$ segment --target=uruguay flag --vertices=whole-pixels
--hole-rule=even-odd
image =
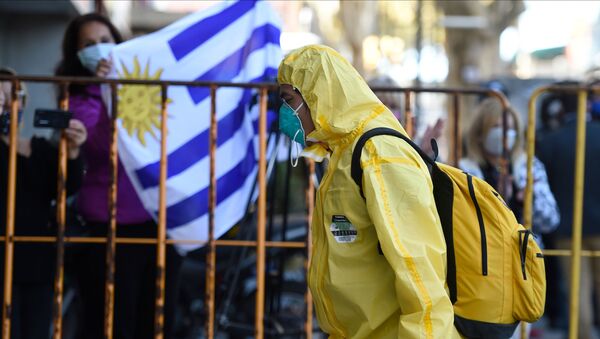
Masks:
[[[111,52],[118,78],[185,80],[236,82],[259,82],[270,81],[276,77],[278,65],[282,58],[280,46],[280,20],[269,4],[263,1],[222,2],[208,9],[188,16],[155,33],[137,38],[119,45]],[[168,92],[168,128],[167,231],[170,238],[207,240],[208,236],[209,144],[210,109],[210,88],[198,87],[170,86]],[[258,155],[258,105],[251,104],[257,90],[234,88],[218,88],[216,101],[218,125],[216,164],[217,186],[217,207],[215,213],[215,237],[221,236],[245,215],[247,203],[251,197],[256,179]],[[146,208],[156,219],[158,215],[160,156],[160,88],[130,85],[118,88],[119,103],[118,136],[120,160]],[[199,247],[196,245],[178,245],[178,251],[183,252]]]

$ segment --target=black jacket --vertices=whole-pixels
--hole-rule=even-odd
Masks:
[[[574,190],[575,149],[576,141],[576,122],[572,120],[553,132],[549,132],[537,146],[538,158],[545,164],[550,186],[556,198],[561,215],[561,221],[556,233],[562,237],[571,237],[572,233]],[[600,121],[587,122],[586,129],[586,144],[583,219],[583,235],[600,235]]]
[[[51,207],[51,201],[57,198],[57,187],[58,150],[45,139],[33,137],[31,141],[31,153],[28,158],[17,154],[17,170],[15,216],[15,236],[56,236],[56,230],[51,221],[56,218]],[[56,247],[51,243],[27,243],[17,242],[14,248],[13,276],[15,283],[47,283],[53,280],[56,263]],[[8,170],[8,146],[0,140],[0,234],[5,235],[6,219],[7,186]],[[83,162],[80,155],[77,159],[68,161],[67,174],[67,192],[71,193],[78,189],[81,185],[83,173]],[[2,271],[0,276],[3,276],[5,244],[1,243],[0,248],[0,255]]]

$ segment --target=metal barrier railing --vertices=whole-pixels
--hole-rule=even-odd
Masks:
[[[64,247],[66,243],[106,243],[106,266],[104,335],[108,338],[112,337],[115,286],[114,281],[116,244],[157,244],[157,269],[155,307],[155,338],[163,338],[165,273],[166,246],[176,244],[194,244],[207,245],[206,304],[208,312],[206,331],[211,339],[214,335],[216,246],[235,246],[256,247],[257,257],[257,282],[255,328],[255,337],[263,338],[264,331],[263,323],[265,292],[265,268],[266,248],[309,248],[305,242],[292,242],[266,241],[265,235],[266,221],[266,128],[267,90],[276,88],[274,84],[256,83],[230,83],[175,81],[129,80],[65,77],[19,76],[0,76],[0,80],[12,81],[11,116],[9,151],[9,163],[6,235],[0,238],[5,243],[4,302],[2,316],[2,328],[3,338],[10,338],[13,256],[15,242],[57,243],[57,268],[54,286],[53,338],[61,338],[62,322]],[[60,85],[66,94],[60,102],[61,109],[68,110],[68,84],[108,84],[111,88],[112,123],[110,152],[111,174],[111,184],[109,190],[109,229],[106,237],[65,237],[66,198],[66,137],[61,135],[59,147],[59,158],[57,212],[58,231],[56,237],[28,236],[15,236],[14,221],[16,164],[17,116],[18,105],[16,89],[19,81],[52,83]],[[166,138],[162,138],[167,129],[167,90],[169,86],[186,86],[209,87],[211,96],[210,141],[209,230],[208,240],[166,240],[166,179],[167,173]],[[118,116],[118,103],[116,91],[118,85],[136,85],[161,86],[161,147],[158,228],[157,238],[116,238],[117,163],[118,159],[116,120]],[[217,127],[216,112],[216,92],[219,87],[253,88],[259,90],[259,153],[257,237],[256,241],[216,240],[214,236],[214,213],[216,206],[216,178],[215,165]],[[309,308],[306,322],[307,338],[312,332],[312,312]],[[311,300],[307,291],[306,301]],[[308,193],[309,198],[315,193]]]
[[[267,91],[276,89],[276,85],[263,83],[238,83],[113,79],[65,77],[23,76],[0,76],[0,81],[11,81],[13,90],[11,99],[6,229],[5,236],[0,238],[5,244],[4,304],[2,310],[2,338],[10,339],[13,259],[14,243],[19,242],[44,243],[56,243],[57,251],[53,316],[53,337],[57,339],[62,336],[62,325],[64,250],[66,243],[106,244],[106,274],[105,289],[104,332],[105,338],[112,338],[115,287],[114,282],[116,244],[137,244],[156,245],[157,257],[156,265],[157,269],[155,305],[155,338],[163,338],[166,246],[176,244],[198,244],[207,246],[206,264],[206,306],[207,310],[206,333],[208,338],[215,337],[215,278],[217,246],[255,247],[257,256],[256,263],[256,297],[254,331],[256,338],[264,338],[265,268],[266,248],[298,248],[307,250],[305,269],[311,263],[311,233],[309,228],[306,242],[266,241],[266,136]],[[109,190],[109,227],[106,237],[69,237],[65,236],[66,210],[66,180],[67,176],[66,137],[62,133],[59,145],[58,191],[57,202],[57,220],[58,228],[56,236],[15,236],[14,222],[17,140],[18,106],[16,89],[19,81],[52,83],[61,86],[65,94],[60,103],[61,109],[68,110],[68,84],[108,84],[111,89],[111,139],[110,150],[111,178]],[[209,145],[210,163],[209,203],[208,216],[209,223],[208,240],[172,240],[166,238],[166,202],[167,148],[165,135],[167,130],[167,90],[169,86],[186,86],[209,87],[211,100]],[[117,167],[118,162],[117,131],[118,106],[117,85],[134,85],[161,86],[161,132],[158,231],[157,238],[124,238],[116,236]],[[216,199],[217,195],[215,166],[217,133],[216,102],[217,89],[223,87],[252,88],[259,91],[259,154],[257,226],[257,240],[218,240],[214,238]],[[508,101],[500,92],[484,89],[396,88],[373,88],[374,91],[404,92],[405,101],[405,125],[409,134],[414,136],[414,121],[411,106],[411,95],[417,93],[438,93],[452,96],[452,117],[454,122],[452,136],[451,161],[456,165],[460,159],[462,141],[459,122],[461,117],[460,96],[465,95],[489,95],[497,98],[505,110],[503,125],[506,132]],[[304,327],[306,338],[312,338],[313,324],[312,297],[306,288],[306,319]],[[315,186],[309,178],[306,195],[308,215],[306,220],[311,221],[314,206]],[[310,179],[315,174],[315,164],[309,161]],[[504,132],[504,155],[506,156],[507,137]],[[503,175],[507,174],[505,161]]]
[[[491,89],[475,88],[470,89],[462,88],[432,88],[412,87],[400,88],[378,87],[371,88],[375,93],[380,92],[402,92],[405,98],[404,109],[404,120],[402,123],[410,137],[413,137],[415,133],[414,120],[414,114],[412,113],[411,94],[426,93],[431,93],[444,94],[452,97],[452,107],[451,114],[448,116],[452,118],[452,136],[451,140],[452,144],[450,158],[453,165],[456,165],[462,156],[462,137],[460,128],[461,112],[461,105],[460,100],[461,96],[470,95],[476,95],[478,96],[485,95],[493,97],[499,100],[505,112],[503,115],[503,122],[504,130],[507,131],[507,117],[506,110],[510,105],[507,98],[500,92]],[[506,132],[504,135],[504,144],[506,150]]]
[[[535,90],[529,99],[529,107],[527,137],[527,179],[527,185],[524,208],[525,224],[531,227],[532,223],[533,186],[532,168],[535,151],[536,116],[536,101],[543,93],[570,93],[577,94],[577,107],[574,184],[572,231],[572,250],[559,250],[549,249],[543,251],[545,256],[571,256],[572,262],[571,266],[569,308],[569,338],[574,339],[578,338],[578,326],[580,297],[579,293],[581,276],[581,256],[600,257],[600,251],[582,250],[582,221],[583,213],[585,158],[586,130],[587,95],[591,92],[600,93],[600,87],[582,86],[545,86]]]
[[[411,98],[411,94],[427,93],[447,95],[451,97],[451,113],[448,115],[452,122],[450,143],[451,143],[449,158],[449,163],[454,166],[458,166],[459,161],[462,157],[462,132],[460,126],[460,122],[462,117],[461,108],[461,96],[481,96],[483,95],[495,98],[501,103],[503,110],[502,118],[503,134],[503,149],[502,156],[500,160],[500,178],[499,182],[505,182],[504,178],[508,175],[508,148],[507,142],[508,120],[508,113],[507,109],[511,106],[508,100],[501,92],[489,89],[481,88],[433,88],[411,87],[401,88],[373,87],[372,89],[375,93],[380,92],[400,92],[404,93],[405,102],[404,105],[404,120],[402,124],[405,128],[407,133],[411,138],[415,136],[414,115],[412,111]],[[502,195],[504,192],[505,188],[501,186],[498,189]]]

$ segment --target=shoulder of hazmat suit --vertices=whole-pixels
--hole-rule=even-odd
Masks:
[[[312,226],[312,260],[308,278],[320,327],[333,338],[446,338],[459,337],[453,325],[454,313],[445,285],[446,267],[446,247],[432,192],[432,185],[427,168],[417,153],[405,141],[389,136],[377,136],[367,141],[362,154],[364,200],[350,174],[351,156],[354,145],[365,131],[378,127],[388,127],[406,133],[392,114],[377,98],[354,68],[333,49],[323,46],[308,46],[292,52],[279,64],[278,83],[291,85],[298,89],[309,108],[316,129],[308,135],[306,139],[317,142],[306,149],[304,153],[322,156],[325,151],[331,154],[327,171],[318,190]]]

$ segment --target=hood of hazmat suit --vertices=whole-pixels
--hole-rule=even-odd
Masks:
[[[384,106],[349,62],[329,47],[314,45],[298,49],[286,56],[279,66],[278,84],[289,84],[299,91],[310,110],[315,129],[306,139],[317,142],[303,152],[315,158],[322,158],[327,152],[330,157],[328,167],[318,190],[312,224],[312,256],[308,278],[320,327],[333,338],[451,338],[459,336],[453,325],[454,313],[445,285],[446,267],[446,249],[441,226],[435,205],[429,172],[421,158],[407,143],[393,136],[377,136],[367,142],[362,152],[364,200],[350,174],[352,150],[359,137],[368,130],[379,127],[387,127],[406,133],[391,111]]]

